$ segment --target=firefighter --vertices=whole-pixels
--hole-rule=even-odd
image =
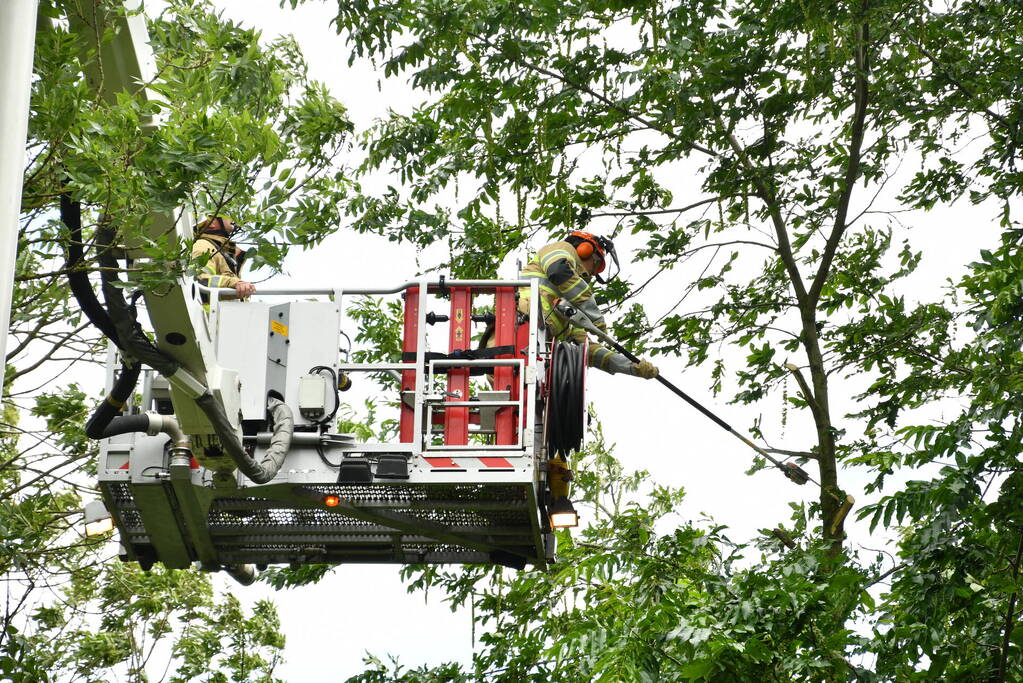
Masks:
[[[584,312],[599,330],[607,330],[607,325],[594,299],[589,282],[592,277],[604,283],[600,275],[605,269],[609,253],[617,264],[613,243],[607,238],[581,231],[573,231],[562,241],[553,242],[541,248],[524,268],[520,277],[539,279],[540,313],[554,337],[560,340],[572,339],[581,343],[587,340],[586,331],[571,324],[553,307],[556,299],[564,299],[578,310]],[[590,341],[586,358],[588,365],[611,374],[624,373],[647,379],[657,378],[658,369],[646,359],[635,364],[624,356]],[[530,288],[521,288],[518,307],[521,313],[529,314]]]
[[[198,276],[199,281],[206,286],[213,288],[233,288],[238,298],[245,298],[256,292],[254,284],[241,280],[239,274],[240,268],[245,252],[237,247],[231,240],[231,236],[237,229],[233,221],[226,216],[212,215],[196,227],[199,236],[193,246],[191,254],[193,261],[209,255]]]

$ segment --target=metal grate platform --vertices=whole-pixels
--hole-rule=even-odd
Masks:
[[[183,512],[189,505],[169,482],[141,484],[150,501],[154,500],[154,489],[159,489],[159,513],[163,530],[155,544],[147,533],[145,502],[140,505],[132,491],[141,488],[128,482],[106,482],[102,485],[109,505],[114,512],[130,555],[143,558],[155,551],[163,558],[174,535],[180,537],[180,553],[192,561],[223,564],[390,563],[464,563],[545,564],[540,539],[532,484],[420,484],[398,483],[304,485],[290,488],[301,495],[281,496],[281,485],[274,486],[276,495],[267,496],[263,486],[237,490],[216,490],[208,487],[188,485],[187,491],[206,502],[202,538],[196,538],[196,527],[190,528]],[[337,496],[345,502],[340,508],[328,508],[314,500],[330,495]],[[238,495],[251,489],[251,495]]]

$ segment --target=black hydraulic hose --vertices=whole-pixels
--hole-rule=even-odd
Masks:
[[[165,376],[173,375],[179,367],[178,363],[158,350],[137,322],[133,309],[124,298],[122,282],[117,274],[118,262],[112,251],[113,232],[109,225],[102,225],[97,229],[96,240],[99,251],[98,260],[103,269],[101,274],[103,294],[108,313],[115,327],[123,349],[135,358],[152,367]]]
[[[60,215],[62,221],[69,231],[66,265],[71,292],[89,321],[117,346],[121,347],[119,335],[109,314],[98,300],[85,272],[78,269],[84,261],[84,254],[81,219],[81,203],[73,200],[68,193],[62,193],[60,200]],[[122,361],[121,373],[107,397],[95,410],[86,424],[86,435],[93,440],[134,431],[145,431],[148,427],[148,418],[142,423],[138,416],[122,418],[118,417],[125,402],[134,390],[141,370],[141,364]]]
[[[118,421],[131,420],[134,416],[118,417],[125,403],[134,390],[141,370],[141,363],[129,364],[122,360],[121,372],[110,392],[106,398],[96,409],[86,424],[85,431],[87,436],[92,439],[106,438],[115,434],[107,433],[109,427],[113,428],[112,421]],[[148,417],[144,429],[131,429],[127,431],[144,431],[148,426]],[[127,433],[124,431],[117,431],[116,434]]]
[[[582,345],[572,342],[556,342],[552,360],[549,412],[549,421],[547,429],[547,446],[548,458],[555,458],[559,453],[566,458],[581,448],[585,418],[585,410],[583,392],[583,382],[585,363],[585,350]]]
[[[65,268],[68,272],[68,282],[72,293],[88,320],[116,345],[120,346],[119,338],[112,320],[97,298],[86,273],[78,269],[84,261],[84,256],[81,219],[81,204],[65,193],[60,198],[60,218],[70,232]]]
[[[107,438],[121,434],[147,432],[150,427],[150,417],[146,414],[119,416],[114,418],[105,425],[102,431],[87,433],[90,438],[95,439]]]

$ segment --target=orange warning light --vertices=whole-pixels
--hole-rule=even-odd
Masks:
[[[341,501],[340,497],[336,495],[326,495],[323,499],[324,504],[329,507],[335,507],[339,505]]]

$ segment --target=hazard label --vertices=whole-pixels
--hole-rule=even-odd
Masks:
[[[288,335],[288,326],[285,325],[277,321],[271,321],[270,326],[272,331],[285,337],[289,336]]]

